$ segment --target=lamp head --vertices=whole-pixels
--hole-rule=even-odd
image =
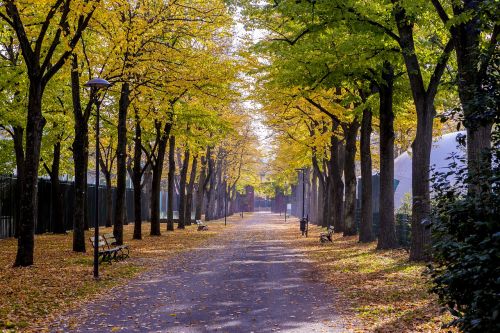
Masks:
[[[85,87],[88,87],[98,89],[102,89],[107,88],[112,85],[107,80],[100,78],[93,78],[84,84]]]

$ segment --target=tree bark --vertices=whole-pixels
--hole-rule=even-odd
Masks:
[[[151,187],[151,226],[150,235],[155,236],[161,235],[160,224],[160,190],[163,167],[167,144],[172,126],[171,122],[166,123],[163,129],[161,127],[161,123],[157,122],[155,123],[157,148],[157,155],[155,159],[152,155],[151,158],[155,161],[151,161],[153,174]]]
[[[358,131],[360,126],[358,120],[356,119],[347,126],[346,136],[345,157],[344,175],[345,185],[345,194],[344,217],[344,236],[351,236],[357,234],[357,229],[355,221],[356,205],[356,187],[357,183],[356,178],[356,168],[355,164],[356,152],[356,143]]]
[[[360,144],[361,158],[361,216],[359,236],[359,241],[365,243],[374,241],[373,226],[373,212],[372,189],[372,166],[371,151],[370,147],[371,143],[372,121],[372,114],[371,109],[367,107],[363,110],[363,114],[361,128]]]
[[[78,63],[77,54],[72,55],[71,79],[72,97],[73,108],[75,137],[72,145],[73,151],[74,168],[75,176],[75,199],[73,229],[73,251],[78,252],[85,252],[85,238],[84,233],[87,215],[87,182],[88,160],[89,153],[88,150],[89,143],[88,134],[88,121],[90,116],[91,106],[95,96],[91,94],[88,105],[83,112],[82,108],[80,94],[80,81],[78,69]]]
[[[193,157],[193,161],[190,176],[189,182],[187,188],[186,205],[185,214],[185,218],[184,218],[186,225],[191,225],[191,215],[192,211],[193,195],[195,181],[197,170],[198,157],[196,155]]]
[[[210,148],[207,148],[207,157],[203,156],[201,158],[201,168],[196,195],[195,221],[200,220],[201,220],[202,214],[203,205],[205,190],[206,192],[206,177],[207,159],[210,155]]]
[[[394,72],[393,68],[389,62],[385,61],[383,66],[382,79],[383,82],[379,85],[380,111],[380,190],[379,194],[380,210],[380,219],[377,249],[389,249],[398,247],[398,244],[395,231],[394,202],[394,138],[395,138],[393,125],[394,121],[393,104],[393,90]]]
[[[214,189],[215,189],[214,194],[215,194],[214,198],[213,211],[213,219],[218,219],[224,216],[225,190],[225,185],[223,179],[223,157],[225,153],[222,148],[219,148],[218,156],[216,166],[215,168],[216,172],[215,184]]]
[[[328,175],[326,173],[322,173],[320,169],[315,151],[313,151],[312,162],[314,172],[316,176],[318,182],[317,193],[316,205],[317,215],[317,224],[320,226],[327,227],[327,221],[326,217],[327,211],[326,185]]]
[[[135,125],[134,148],[133,166],[132,173],[132,179],[134,190],[134,228],[133,239],[142,239],[142,207],[141,203],[142,195],[142,168],[141,164],[142,154],[142,130],[139,117],[136,110],[135,119]]]
[[[331,184],[331,215],[333,222],[335,232],[343,232],[345,227],[343,210],[344,204],[344,183],[342,179],[343,167],[343,145],[335,135],[332,135],[331,142],[331,152],[332,156],[331,171],[331,175],[332,179]]]
[[[173,208],[175,190],[174,186],[175,168],[175,136],[170,136],[169,141],[169,156],[168,179],[168,183],[167,214],[167,231],[174,231],[174,221],[173,217],[174,207]]]
[[[321,225],[321,222],[319,218],[318,209],[318,177],[317,173],[315,169],[313,169],[312,172],[311,190],[310,201],[310,208],[311,220],[314,224],[319,225]],[[280,208],[280,213],[281,211],[281,206]]]
[[[188,168],[189,168],[190,152],[188,148],[185,148],[184,159],[181,170],[180,174],[179,191],[179,216],[178,229],[184,229],[186,224],[185,218],[186,212],[187,203],[186,188]]]
[[[24,186],[24,153],[23,138],[24,128],[18,126],[13,127],[13,137],[15,153],[16,161],[16,168],[17,176],[16,183],[15,196],[16,202],[21,203],[21,198],[22,190]],[[21,214],[20,205],[16,205],[15,216],[15,238],[19,238],[20,222],[21,218]]]
[[[112,226],[113,206],[113,197],[112,186],[111,173],[109,172],[105,172],[106,192],[106,220],[105,225],[106,227],[110,227]]]
[[[208,221],[214,219],[214,213],[215,194],[216,196],[215,189],[216,182],[215,167],[215,163],[214,159],[211,155],[208,160],[208,170],[209,168],[208,175],[209,187],[207,187],[207,194],[205,214],[205,220]]]
[[[44,88],[41,82],[41,77],[31,74],[30,79],[28,101],[28,112],[25,142],[26,146],[24,162],[24,182],[21,197],[21,204],[18,245],[17,253],[14,266],[29,266],[33,264],[34,244],[34,235],[37,213],[37,195],[38,175],[40,156],[40,150],[43,131],[45,120],[42,115],[42,97]]]
[[[116,245],[123,245],[123,227],[126,217],[126,176],[127,172],[126,163],[127,127],[126,125],[128,109],[130,102],[130,88],[128,82],[122,83],[121,92],[119,103],[118,123],[117,132],[118,130],[117,157],[117,180],[116,195],[115,218],[113,230],[113,233],[116,239]]]

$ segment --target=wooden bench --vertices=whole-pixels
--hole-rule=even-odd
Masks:
[[[328,232],[326,233],[321,233],[319,239],[321,243],[333,242],[333,241],[332,237],[334,232],[334,228],[333,226],[329,226],[328,228]]]
[[[99,263],[106,262],[110,264],[113,260],[117,261],[122,260],[129,257],[129,249],[128,245],[116,245],[116,239],[112,233],[108,234],[100,235],[98,237],[98,247]],[[89,237],[92,247],[95,248],[94,238],[93,236]]]
[[[117,254],[119,250],[119,248],[118,247],[114,248],[110,248],[107,243],[103,236],[99,235],[98,238],[98,242],[97,247],[94,241],[94,237],[89,237],[92,247],[94,248],[98,247],[98,249],[99,263],[106,262],[110,264],[111,264],[112,260],[117,260]]]
[[[200,231],[208,231],[208,226],[207,226],[200,220],[196,220],[195,223],[198,227],[197,230]]]
[[[123,260],[129,257],[129,251],[130,253],[129,246],[127,245],[116,245],[117,241],[113,233],[108,233],[103,235],[103,239],[104,238],[109,249],[114,248],[112,249],[117,249],[117,257],[118,259]]]

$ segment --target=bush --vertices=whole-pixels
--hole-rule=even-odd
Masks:
[[[429,273],[433,283],[432,291],[438,295],[441,302],[448,308],[455,318],[450,324],[458,327],[465,332],[500,332],[500,166],[499,136],[496,132],[492,153],[489,156],[493,164],[485,163],[480,174],[469,175],[465,167],[460,167],[456,156],[452,157],[449,172],[437,174],[433,178],[435,199],[433,226],[433,262],[429,267]]]

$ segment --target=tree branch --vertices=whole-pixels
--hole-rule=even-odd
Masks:
[[[447,63],[452,51],[454,50],[454,45],[453,38],[450,38],[443,51],[437,63],[433,73],[431,77],[429,85],[427,89],[427,98],[431,98],[434,99],[436,93]]]
[[[431,0],[431,1],[435,8],[439,16],[445,25],[449,20],[449,18],[446,12],[441,4],[439,0]]]
[[[305,97],[306,100],[311,104],[317,108],[323,113],[329,116],[336,125],[341,125],[341,122],[339,118],[330,112],[319,103],[315,102],[315,101],[308,97]]]

